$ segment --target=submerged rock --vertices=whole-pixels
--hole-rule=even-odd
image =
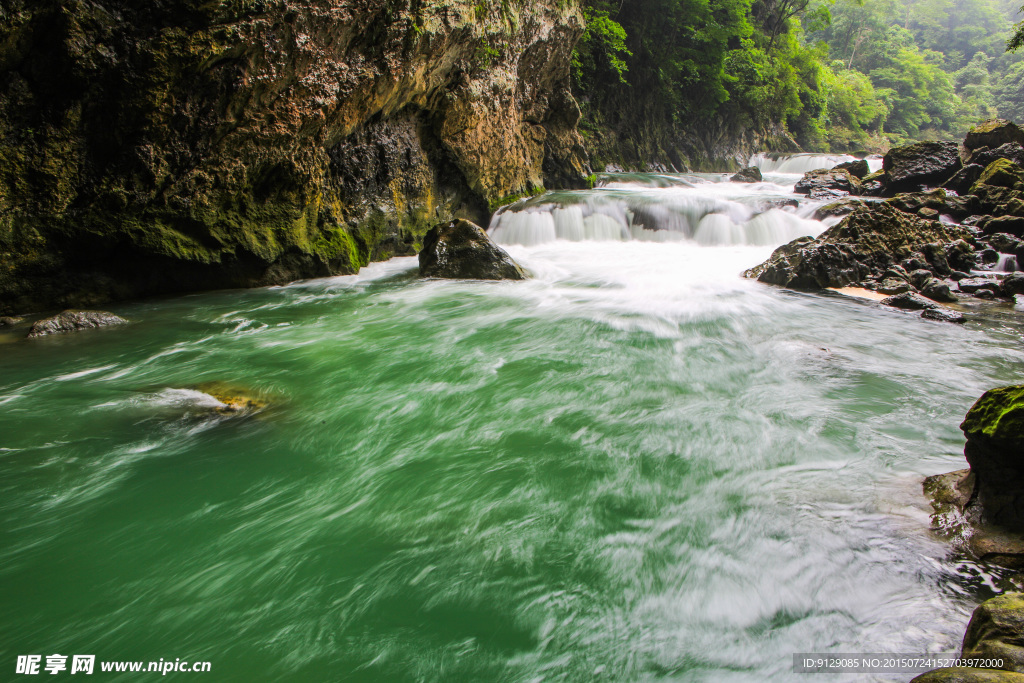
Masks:
[[[755,166],[751,166],[742,169],[733,175],[729,180],[733,182],[752,183],[761,182],[763,179],[762,174],[759,168]]]
[[[495,280],[509,279],[514,280],[527,279],[524,271],[503,249],[492,242],[483,229],[467,220],[456,220],[433,227],[424,238],[423,248],[419,254],[420,275],[424,277]]]
[[[245,388],[221,382],[209,382],[194,386],[196,390],[214,398],[220,405],[213,406],[213,411],[223,415],[237,415],[253,413],[261,411],[268,406],[268,401],[265,397]]]
[[[66,310],[57,315],[38,321],[32,325],[27,336],[31,338],[55,334],[62,334],[87,329],[127,324],[128,321],[112,313],[104,311],[80,310]]]
[[[957,143],[951,142],[922,142],[903,147],[891,149],[883,158],[883,168],[888,177],[891,190],[897,192],[918,191],[927,187],[935,187],[949,180],[962,166]]]
[[[965,322],[965,316],[960,312],[941,307],[937,307],[922,311],[921,318],[935,321],[962,324]]]
[[[937,308],[937,304],[915,293],[909,291],[883,299],[880,303],[884,305],[907,310],[923,310]]]

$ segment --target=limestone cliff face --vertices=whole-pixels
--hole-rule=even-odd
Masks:
[[[589,171],[576,126],[580,113],[568,89],[568,64],[584,23],[575,3],[555,0],[522,3],[485,0],[191,0],[0,0],[0,313],[191,289],[276,283],[300,277],[352,272],[372,260],[410,252],[431,224],[456,217],[485,218],[489,203],[543,186],[579,186]]]

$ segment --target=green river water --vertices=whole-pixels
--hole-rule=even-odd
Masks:
[[[509,249],[535,277],[524,284],[420,281],[412,257],[372,265],[360,274],[259,290],[217,292],[112,306],[131,326],[35,340],[0,336],[0,680],[12,679],[18,654],[95,654],[98,660],[207,660],[212,672],[170,674],[176,680],[268,681],[807,681],[791,669],[795,652],[955,652],[971,610],[990,590],[991,577],[947,556],[947,546],[929,533],[921,476],[964,467],[959,423],[972,402],[989,387],[1021,380],[1023,324],[997,312],[963,327],[923,320],[845,297],[794,293],[741,279],[738,272],[765,259],[772,247],[700,247],[690,242],[558,242]],[[251,416],[220,416],[195,386],[212,380],[245,387],[269,399],[272,407]],[[100,680],[150,680],[160,675],[97,673]],[[860,676],[849,680],[909,680],[909,675]]]

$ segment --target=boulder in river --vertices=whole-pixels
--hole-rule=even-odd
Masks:
[[[937,308],[937,304],[913,292],[909,291],[883,299],[880,303],[887,306],[898,308],[905,310],[923,310]]]
[[[751,166],[742,169],[729,178],[731,182],[752,183],[761,182],[763,179],[762,174],[759,168],[755,166]]]
[[[420,276],[438,278],[500,280],[523,280],[527,278],[521,267],[501,248],[493,243],[482,228],[465,219],[458,219],[434,226],[425,236],[422,249],[419,253]]]
[[[1024,674],[1015,673],[1001,670],[963,667],[950,667],[933,670],[920,675],[912,679],[911,683],[1024,683]]]
[[[978,165],[984,168],[994,161],[1000,159],[1006,159],[1018,165],[1024,165],[1024,148],[1020,143],[1013,142],[1004,144],[994,149],[986,148],[981,148],[974,151],[966,162],[970,165]]]
[[[926,248],[943,253],[948,245],[971,237],[963,227],[936,221],[928,221],[900,211],[887,203],[874,203],[856,209],[839,223],[825,231],[818,239],[804,237],[778,248],[766,262],[747,271],[745,275],[763,282],[798,289],[811,290],[850,286],[870,278],[881,279],[886,272],[906,259],[925,266],[924,253]]]
[[[110,312],[90,310],[65,310],[57,315],[37,321],[32,326],[27,336],[31,338],[55,334],[60,334],[87,329],[127,324],[128,321]]]
[[[1024,146],[1024,132],[1015,123],[1002,119],[989,119],[975,126],[968,131],[964,141],[964,149],[971,151],[984,147],[996,148],[1008,143],[1016,143]]]
[[[865,178],[870,172],[869,166],[866,160],[862,159],[841,163],[833,167],[833,170],[847,170],[850,174],[859,179]]]
[[[964,636],[961,657],[972,659],[995,659],[1002,660],[1004,670],[1024,673],[1024,593],[1006,593],[986,601],[975,609]]]
[[[897,192],[911,192],[936,187],[950,179],[962,166],[958,145],[953,142],[922,142],[907,146],[892,149],[883,157],[883,168],[888,177],[890,190]]]
[[[806,194],[813,195],[816,191],[820,197],[821,191],[828,191],[841,192],[854,195],[860,194],[860,180],[852,175],[845,169],[817,169],[808,172],[795,184],[794,191],[799,194]]]
[[[7,327],[12,327],[23,321],[23,319],[18,317],[6,316],[2,316],[0,319],[0,328]]]

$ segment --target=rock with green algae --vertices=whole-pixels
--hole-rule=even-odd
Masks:
[[[961,426],[966,438],[965,455],[975,477],[974,503],[980,508],[980,519],[982,523],[998,525],[1016,532],[1024,532],[1024,384],[988,390],[971,408]]]
[[[423,248],[419,254],[420,275],[424,277],[459,279],[507,280],[525,280],[526,275],[520,266],[511,258],[507,252],[493,242],[482,228],[465,219],[459,219],[433,227],[426,235]]]
[[[12,0],[0,25],[0,138],[0,315],[61,305],[79,306],[155,293],[278,283],[301,277],[353,272],[371,260],[412,253],[430,225],[458,214],[484,218],[490,200],[540,186],[583,186],[589,169],[576,124],[581,113],[569,90],[571,51],[585,24],[578,5],[557,0],[498,4],[467,0],[390,3],[338,0],[326,3],[267,3],[170,0],[155,8],[135,2],[39,3]]]
[[[1001,669],[1024,673],[1024,593],[1006,593],[986,601],[975,610],[965,633],[961,657],[966,658],[1001,659],[1003,663]]]
[[[980,123],[969,130],[964,141],[964,149],[969,150],[975,150],[983,147],[996,148],[1009,143],[1015,143],[1024,145],[1024,132],[1015,123],[1002,119],[990,119]]]

